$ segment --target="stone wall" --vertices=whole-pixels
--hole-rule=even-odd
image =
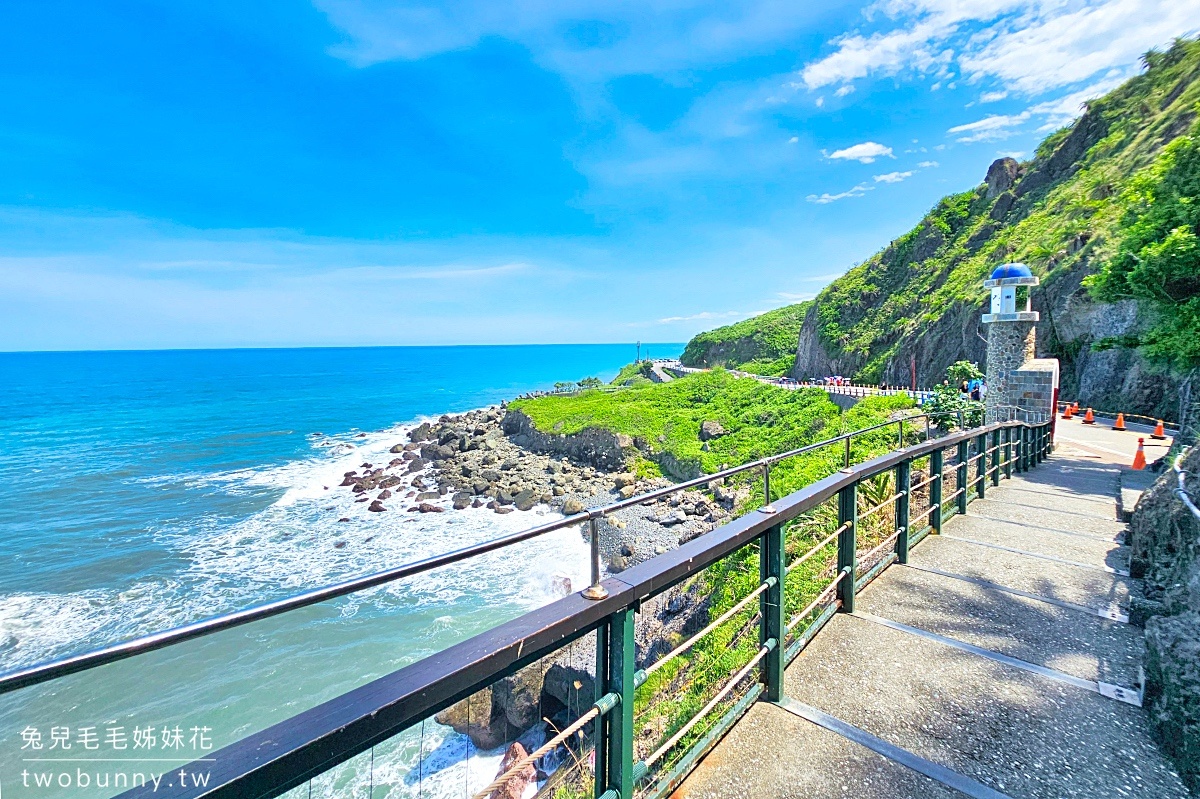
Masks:
[[[1008,384],[1008,404],[1016,407],[1017,418],[1033,422],[1045,420],[1051,418],[1054,412],[1054,394],[1059,382],[1059,363],[1057,359],[1043,358],[1030,360],[1020,368],[1012,372]],[[1008,418],[1005,414],[1005,409],[998,409],[998,418]]]
[[[1008,411],[1002,407],[1016,405],[1017,394],[1011,384],[1014,373],[1035,357],[1035,346],[1036,338],[1034,322],[994,322],[988,325],[988,340],[986,364],[986,379],[988,390],[986,401],[988,423],[1008,418]]]

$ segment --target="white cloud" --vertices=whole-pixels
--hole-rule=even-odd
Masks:
[[[892,148],[872,141],[868,141],[835,151],[827,156],[829,159],[856,160],[862,163],[873,163],[877,158],[884,157],[895,158]]]
[[[853,85],[847,84],[839,88],[835,93],[835,97],[843,97],[853,93],[855,89]]]
[[[685,316],[677,316],[667,317],[656,320],[658,324],[666,324],[689,321],[723,319],[738,317],[745,317],[747,314],[735,311],[719,312],[712,312],[707,311]]]
[[[777,296],[782,299],[788,300],[794,302],[800,302],[810,300],[818,296],[813,292],[794,293],[784,292],[777,292]]]
[[[801,80],[810,90],[833,84],[844,83],[874,74],[893,75],[906,68],[927,69],[940,62],[938,55],[929,49],[930,43],[942,38],[947,32],[942,25],[925,23],[908,30],[900,30],[866,37],[859,35],[847,35],[835,40],[838,47],[836,52],[805,67],[800,74]]]
[[[1134,74],[1140,54],[1152,47],[1168,44],[1175,37],[1197,31],[1200,14],[1200,0],[881,0],[867,7],[864,27],[833,39],[834,51],[800,69],[801,82],[810,90],[871,77],[887,77],[906,72],[949,78],[948,89],[957,77],[996,84],[981,95],[980,102],[995,102],[1013,93],[1036,96],[1074,86],[1117,68],[1122,78]]]
[[[1031,116],[1027,111],[1017,115],[992,115],[974,122],[952,127],[947,132],[951,134],[965,134],[956,139],[961,142],[993,141],[1007,138],[1013,134],[1012,128],[1020,126]]]
[[[919,162],[917,166],[921,168],[935,168],[939,166],[939,162],[931,160]]]
[[[913,171],[894,171],[892,172],[873,176],[874,181],[878,183],[897,183],[902,181],[913,175]]]
[[[314,4],[347,39],[330,50],[333,55],[361,68],[389,60],[417,60],[441,53],[469,48],[492,36],[514,42],[528,50],[535,62],[572,78],[588,82],[601,81],[616,75],[657,74],[723,60],[759,49],[771,49],[808,27],[821,9],[782,0],[729,0],[712,12],[690,1],[654,5],[626,0],[570,0],[499,3],[488,0],[315,0]]]
[[[874,190],[875,187],[864,183],[861,183],[846,191],[836,194],[823,193],[822,195],[810,194],[805,199],[809,202],[819,204],[826,204],[847,198],[861,196],[868,191]]]
[[[799,142],[799,138],[796,136],[792,136],[794,137],[789,138],[788,143],[791,144],[796,144]]]

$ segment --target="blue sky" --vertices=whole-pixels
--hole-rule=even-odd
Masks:
[[[668,341],[804,298],[908,228],[942,195],[975,186],[998,155],[1031,153],[1042,136],[1078,115],[1082,102],[1136,73],[1140,54],[1200,25],[1200,0],[886,0],[848,4],[739,0],[717,3],[584,0],[428,3],[339,0],[243,2],[9,2],[0,16],[0,350],[463,343]]]

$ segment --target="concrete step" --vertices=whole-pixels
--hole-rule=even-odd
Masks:
[[[1139,685],[1143,646],[1141,629],[1075,610],[990,589],[968,581],[954,579],[902,566],[888,569],[856,598],[856,609],[1085,679],[1132,687]]]
[[[1110,504],[1108,516],[1095,513],[1093,508],[1081,508],[1064,499],[1061,508],[1050,508],[1031,503],[1013,494],[1003,495],[998,491],[988,493],[985,499],[973,499],[969,505],[969,511],[979,516],[1016,523],[1057,528],[1113,537],[1126,527],[1116,519],[1115,500]]]
[[[761,799],[765,797],[837,797],[847,799],[963,799],[959,793],[896,762],[773,705],[761,702],[755,704],[714,750],[696,768],[671,797],[694,799]]]
[[[1114,606],[1127,607],[1132,581],[1128,578],[1089,568],[1082,568],[975,545],[940,536],[929,536],[909,554],[911,564],[985,580],[1022,591],[1089,607],[1102,608]]]
[[[1021,525],[1016,523],[999,521],[972,513],[975,506],[970,506],[968,516],[954,516],[945,523],[944,532],[947,536],[1023,550],[1028,552],[1127,572],[1129,565],[1129,548],[1121,546],[1111,539],[1090,538]]]
[[[1083,689],[854,616],[839,614],[787,670],[787,695],[848,722],[885,741],[977,781],[1014,799],[1108,799],[1116,797],[1157,797],[1161,799],[1183,799],[1189,794],[1152,742],[1142,710]]]

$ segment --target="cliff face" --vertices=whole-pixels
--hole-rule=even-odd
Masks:
[[[979,320],[988,300],[981,283],[996,265],[1010,261],[1024,262],[1043,280],[1031,300],[1042,316],[1038,329],[1038,355],[1061,359],[1063,394],[1093,406],[1175,417],[1181,374],[1131,348],[1095,349],[1097,342],[1132,342],[1151,326],[1154,312],[1132,300],[1103,304],[1092,299],[1083,281],[1116,253],[1129,225],[1130,206],[1144,199],[1129,190],[1131,181],[1157,168],[1165,146],[1184,136],[1198,136],[1196,118],[1200,103],[1200,43],[1181,40],[1167,53],[1151,58],[1149,70],[1091,104],[1077,123],[1046,138],[1031,161],[996,160],[978,187],[943,199],[913,229],[827,287],[806,311],[798,337],[793,377],[844,374],[865,382],[911,383],[914,364],[917,384],[926,385],[941,379],[947,366],[958,360],[984,361],[986,332]]]

